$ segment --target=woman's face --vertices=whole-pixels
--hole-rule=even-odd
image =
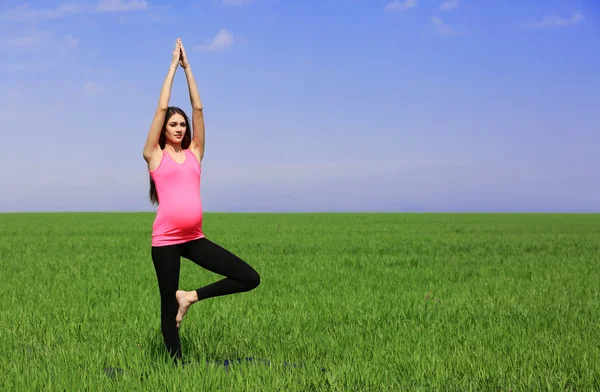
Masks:
[[[184,137],[187,130],[185,119],[182,115],[176,113],[170,117],[166,125],[165,134],[167,141],[171,144],[180,144]]]

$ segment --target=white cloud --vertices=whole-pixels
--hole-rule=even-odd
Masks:
[[[540,20],[536,21],[526,22],[521,24],[521,29],[540,28],[552,28],[565,27],[577,24],[583,20],[583,15],[580,13],[575,13],[569,18],[564,18],[559,16],[553,15],[547,16]]]
[[[54,19],[61,18],[70,15],[79,13],[83,11],[83,7],[79,4],[74,3],[72,4],[64,4],[59,6],[59,7],[47,9],[37,9],[31,8],[29,4],[22,5],[11,9],[6,10],[0,13],[0,22],[33,22],[41,20]]]
[[[52,50],[57,49],[74,49],[78,47],[79,41],[77,38],[69,34],[62,38],[58,38],[50,31],[33,31],[24,35],[8,37],[0,40],[0,51],[4,51],[9,50],[13,51],[26,52],[43,49],[48,49]]]
[[[457,0],[446,0],[448,1],[444,1],[439,7],[440,10],[450,10],[454,9],[458,7],[459,3]]]
[[[232,33],[227,30],[222,28],[210,43],[204,44],[197,47],[198,50],[209,51],[216,51],[223,50],[227,49],[232,46],[234,41],[234,37]]]
[[[239,6],[243,5],[250,4],[251,0],[222,0],[222,5],[227,6]]]
[[[86,95],[94,97],[97,96],[102,95],[106,92],[104,88],[97,83],[95,82],[88,81],[84,83],[83,90]]]
[[[147,10],[148,5],[146,0],[131,0],[127,1],[123,0],[102,0],[96,5],[96,10],[102,12],[123,12],[139,10]]]
[[[456,30],[452,27],[444,23],[440,18],[436,16],[431,16],[431,20],[437,31],[441,36],[445,37],[450,36],[456,34]]]
[[[390,2],[386,5],[385,10],[390,11],[400,11],[405,10],[416,7],[418,1],[414,0],[405,0],[403,1],[395,0]]]
[[[68,3],[52,8],[33,8],[28,4],[18,6],[10,9],[6,9],[0,12],[0,22],[28,23],[61,18],[86,12],[123,12],[139,10],[147,10],[148,4],[146,0],[101,0],[93,9],[86,5],[79,3]]]
[[[52,37],[52,33],[48,31],[37,31],[24,35],[11,37],[0,40],[0,50],[5,49],[17,50],[24,51],[32,50],[38,48],[43,45],[49,42]]]

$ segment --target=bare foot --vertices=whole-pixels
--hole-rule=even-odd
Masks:
[[[178,329],[182,321],[190,306],[194,303],[198,301],[197,294],[195,291],[185,292],[187,291],[179,290],[176,293],[176,298],[179,306],[178,311],[176,318],[176,325]]]

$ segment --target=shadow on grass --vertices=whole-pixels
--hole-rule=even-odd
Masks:
[[[211,364],[221,367],[228,373],[232,365],[240,365],[244,364],[261,365],[271,367],[273,362],[269,359],[265,358],[248,357],[234,353],[227,357],[220,357],[208,355],[199,352],[184,335],[180,335],[182,349],[184,353],[184,359],[183,363],[176,363],[171,359],[165,346],[163,338],[160,330],[155,330],[147,339],[146,350],[147,358],[150,358],[153,363],[160,366],[164,364],[177,365],[183,368],[191,366],[197,366],[203,363],[207,366]],[[106,366],[104,370],[105,375],[112,379],[123,374],[123,369]],[[283,365],[285,369],[303,368],[305,365],[285,361]],[[320,371],[325,373],[326,369],[322,367]]]

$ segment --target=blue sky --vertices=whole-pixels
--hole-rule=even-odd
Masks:
[[[0,211],[154,211],[148,200],[148,173],[141,153],[177,37],[182,37],[206,111],[206,145],[201,190],[205,211],[381,211],[600,212],[600,6],[594,1],[497,2],[426,0],[353,0],[287,1],[275,0],[125,1],[19,2],[10,0],[0,5],[0,130],[4,146],[0,159]],[[191,112],[184,72],[177,70],[170,103]]]

